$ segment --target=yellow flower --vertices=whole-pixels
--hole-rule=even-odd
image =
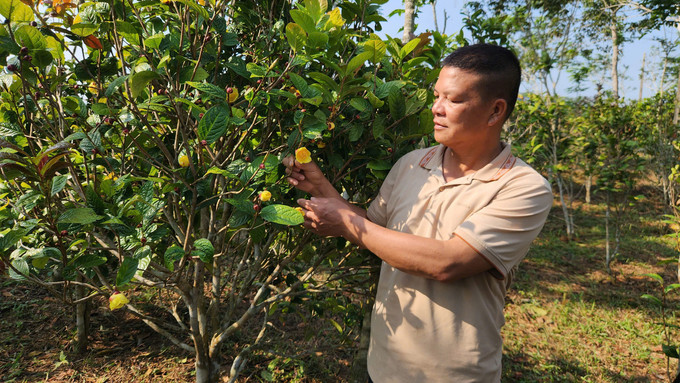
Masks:
[[[311,162],[311,154],[309,150],[305,147],[301,147],[295,151],[295,156],[297,161],[302,164]]]
[[[326,143],[322,141],[321,141],[317,143],[317,147],[321,149],[325,147],[326,145]]]
[[[229,103],[233,103],[238,97],[239,95],[238,88],[234,87],[233,87],[231,93],[228,93],[228,101]]]
[[[335,128],[335,124],[332,122],[328,122],[327,126],[329,131],[333,130]]]
[[[107,174],[104,179],[107,180],[114,180],[114,181],[118,179],[114,172],[111,172]]]
[[[297,210],[300,214],[304,215],[304,210],[300,207],[296,207],[295,210]]]
[[[188,167],[190,163],[190,161],[187,155],[183,155],[179,157],[179,164],[183,167]]]
[[[271,192],[270,192],[266,190],[259,194],[261,195],[259,196],[261,201],[265,202],[270,200],[272,196]]]
[[[111,295],[109,299],[110,303],[110,309],[113,310],[119,309],[129,302],[128,298],[123,294],[119,292],[115,292]]]
[[[198,3],[203,6],[207,5],[206,4],[206,1],[204,0],[198,0]]]
[[[99,88],[97,84],[95,82],[91,82],[88,87],[88,89],[91,93],[95,94],[97,93]]]

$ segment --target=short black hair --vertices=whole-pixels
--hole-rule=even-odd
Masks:
[[[442,63],[442,67],[452,67],[478,74],[483,77],[479,92],[487,100],[494,98],[502,98],[507,102],[508,108],[505,118],[509,117],[515,106],[521,81],[521,69],[519,61],[514,53],[508,49],[500,46],[489,44],[475,44],[459,48],[445,58]]]

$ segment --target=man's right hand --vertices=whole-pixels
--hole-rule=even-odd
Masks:
[[[293,155],[283,158],[282,162],[286,168],[287,181],[291,185],[310,194],[314,197],[335,198],[340,197],[340,195],[323,174],[318,166],[313,161],[303,164],[298,162]]]

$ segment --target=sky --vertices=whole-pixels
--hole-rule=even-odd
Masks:
[[[660,31],[646,36],[641,40],[624,43],[621,49],[623,53],[619,60],[619,78],[620,95],[626,98],[638,99],[639,93],[640,79],[639,77],[643,54],[645,54],[645,67],[647,71],[653,68],[659,74],[660,61],[658,52],[654,54],[654,46],[658,51],[658,44],[654,41],[654,37],[663,37],[665,31]],[[437,20],[440,31],[444,25],[444,10],[448,17],[445,33],[450,34],[457,33],[463,26],[461,11],[466,1],[458,0],[439,0],[437,4]],[[387,35],[394,37],[401,38],[403,33],[398,30],[403,27],[404,15],[387,16],[395,9],[403,9],[403,0],[390,0],[381,7],[381,14],[389,21],[382,24],[383,30],[377,33],[383,38]],[[415,35],[428,29],[434,29],[434,19],[431,5],[427,4],[421,10],[416,21],[417,27]],[[562,73],[557,88],[557,93],[564,96],[593,96],[597,91],[592,88],[579,93],[569,93],[567,89],[570,85],[567,73]],[[646,73],[645,78],[645,83],[643,87],[643,97],[648,97],[656,93],[658,86],[658,81],[652,82],[652,73]],[[673,28],[666,28],[665,33],[668,38],[677,38],[679,31]],[[521,92],[530,91],[524,83]],[[606,89],[611,89],[610,82],[605,84]],[[675,55],[680,54],[679,50]]]

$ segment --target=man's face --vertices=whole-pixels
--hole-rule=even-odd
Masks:
[[[460,148],[466,145],[473,145],[490,132],[488,124],[490,115],[493,110],[492,103],[482,98],[477,87],[481,79],[479,75],[452,67],[444,67],[441,71],[434,90],[435,99],[432,108],[434,119],[434,135],[437,142],[452,148],[456,147]]]

